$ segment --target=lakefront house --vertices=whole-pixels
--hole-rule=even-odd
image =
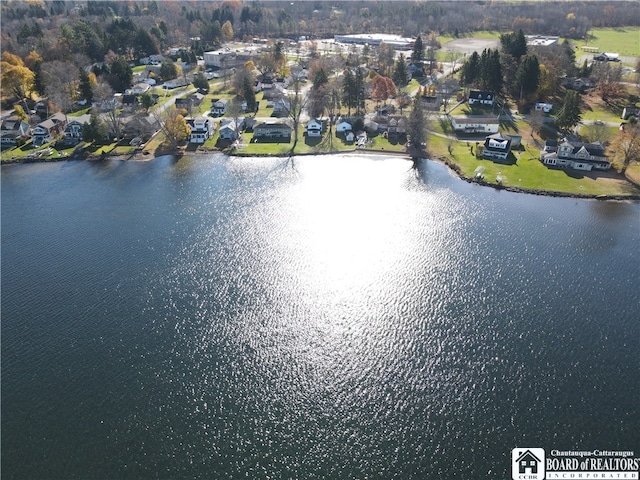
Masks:
[[[540,159],[545,165],[549,166],[565,168],[571,168],[577,170],[591,171],[592,169],[601,170],[607,170],[611,168],[611,163],[605,153],[605,148],[600,142],[588,143],[584,143],[578,140],[568,137],[566,137],[555,146],[546,144],[544,149],[540,154]]]

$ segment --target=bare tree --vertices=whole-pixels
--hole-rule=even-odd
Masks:
[[[611,136],[610,130],[607,125],[603,122],[599,121],[595,121],[590,123],[586,125],[586,137],[588,141],[593,142],[599,142],[603,143],[608,141]]]
[[[531,132],[529,133],[533,136],[534,132],[539,134],[545,122],[545,113],[541,110],[534,110],[529,114],[528,121],[531,127]]]
[[[71,63],[58,60],[44,63],[42,68],[46,79],[46,95],[66,114],[70,112],[72,108],[75,97],[76,99],[79,82],[78,69]]]
[[[303,111],[306,107],[308,100],[308,96],[301,91],[299,80],[295,79],[294,80],[292,85],[294,93],[288,95],[290,105],[289,108],[288,116],[291,120],[293,129],[294,141],[290,153],[292,156],[297,145],[299,135],[298,134],[298,130],[300,122],[300,118]]]

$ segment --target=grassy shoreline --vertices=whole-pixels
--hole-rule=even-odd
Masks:
[[[548,168],[538,160],[538,152],[527,148],[512,153],[508,162],[500,163],[476,157],[473,152],[474,144],[461,141],[452,141],[443,134],[436,131],[429,135],[428,151],[418,156],[445,164],[463,180],[485,186],[522,193],[565,197],[627,200],[640,201],[640,185],[630,177],[634,175],[636,169],[640,171],[640,166],[631,166],[626,178],[613,170],[605,172],[580,172],[572,170]],[[116,149],[106,152],[87,153],[83,156],[63,155],[52,157],[19,157],[2,159],[2,166],[26,163],[54,162],[70,160],[101,161],[107,159],[126,161],[150,161],[159,156],[172,155],[177,157],[218,153],[238,157],[286,157],[291,155],[288,143],[254,144],[249,143],[239,150],[221,150],[214,147],[192,149],[181,147],[175,150],[167,150],[160,145],[141,151],[120,151]],[[369,148],[358,150],[352,145],[344,145],[337,137],[332,148],[306,145],[302,136],[293,155],[298,156],[340,154],[379,154],[399,156],[411,160],[412,155],[399,145],[387,143],[384,139],[375,137]],[[477,166],[483,166],[483,178],[477,180],[475,173]],[[250,148],[258,144],[260,149]]]

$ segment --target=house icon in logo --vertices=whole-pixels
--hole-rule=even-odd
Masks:
[[[531,474],[538,474],[538,464],[542,461],[529,450],[526,450],[519,455],[516,460],[518,464],[518,469],[520,474],[530,473]]]
[[[516,448],[511,451],[512,469],[512,480],[544,480],[545,476],[545,452],[543,448]]]

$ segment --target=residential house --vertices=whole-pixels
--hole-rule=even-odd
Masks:
[[[547,103],[537,102],[535,105],[535,110],[537,111],[541,111],[545,113],[549,113],[552,109],[554,105]]]
[[[336,126],[336,133],[341,133],[350,132],[352,129],[352,124],[344,120],[341,120]]]
[[[640,116],[640,107],[630,106],[626,106],[623,110],[621,117],[622,119],[627,120],[632,116],[635,116],[636,118]]]
[[[352,131],[348,131],[345,136],[345,141],[349,143],[350,143],[354,142],[355,138],[355,136],[353,132]]]
[[[74,145],[78,143],[82,140],[82,132],[84,125],[90,124],[91,114],[85,114],[77,117],[72,117],[69,122],[68,122],[64,131],[64,144]]]
[[[253,130],[254,132],[253,139],[274,139],[285,140],[289,142],[291,138],[292,128],[284,122],[270,122],[268,123],[262,123],[254,126]]]
[[[237,124],[235,120],[231,120],[223,121],[219,129],[219,140],[234,140],[238,139],[240,133],[244,128],[244,118],[239,118]]]
[[[499,119],[496,117],[451,117],[451,124],[455,132],[468,134],[475,133],[497,133],[499,129]]]
[[[283,116],[288,115],[291,107],[290,101],[286,98],[282,97],[274,100],[273,110],[273,114],[279,116]]]
[[[421,103],[423,108],[430,111],[439,111],[442,103],[438,101],[438,97],[434,95],[422,95],[420,98]]]
[[[174,89],[180,87],[186,86],[190,83],[188,82],[182,78],[177,78],[172,80],[171,80],[164,83],[163,88],[168,89]]]
[[[200,106],[204,100],[206,95],[206,94],[200,92],[196,92],[191,94],[187,97],[192,103],[193,106]]]
[[[405,135],[407,126],[407,119],[404,117],[397,118],[391,118],[388,125],[387,134],[390,138],[397,135]]]
[[[139,138],[143,141],[150,139],[152,135],[156,133],[160,128],[157,118],[153,115],[140,115],[131,116],[126,119],[123,127],[124,137],[128,139]]]
[[[136,95],[130,94],[126,94],[121,96],[122,107],[127,110],[133,110],[138,103],[138,101]]]
[[[619,54],[618,53],[608,52],[604,52],[594,55],[593,59],[596,61],[601,61],[606,62],[611,61],[616,62],[620,62]]]
[[[307,137],[321,137],[323,129],[323,122],[319,120],[314,118],[308,122],[306,127]]]
[[[149,83],[145,82],[139,82],[141,83],[136,83],[131,89],[131,94],[136,95],[140,95],[145,93],[149,91],[150,87],[151,88]]]
[[[548,139],[545,141],[545,145],[543,151],[543,152],[548,153],[552,153],[557,151],[558,141],[554,139]]]
[[[373,135],[377,134],[379,130],[379,123],[371,119],[367,118],[364,121],[364,128],[369,134]],[[358,136],[358,133],[356,133],[356,136]]]
[[[200,116],[193,119],[187,120],[187,122],[191,128],[190,141],[192,143],[197,143],[202,144],[208,139],[212,137],[215,131],[215,126],[213,120],[209,117]]]
[[[275,74],[268,72],[258,77],[256,88],[257,92],[274,88],[275,80]]]
[[[19,138],[27,138],[29,135],[29,124],[22,120],[15,118],[3,119],[0,128],[0,147],[8,147],[17,146]]]
[[[417,63],[408,63],[407,67],[408,75],[411,78],[423,78],[425,75],[424,68],[424,64],[421,62]]]
[[[547,144],[540,155],[540,160],[546,165],[579,170],[590,171],[593,169],[602,170],[607,170],[611,167],[611,163],[605,153],[605,147],[599,142],[589,143],[585,143],[567,136],[560,142],[559,142],[555,151],[547,151]]]
[[[44,121],[35,126],[33,132],[33,144],[37,147],[51,141],[63,132],[66,126],[66,116],[61,113],[55,113]]]
[[[496,133],[486,137],[482,154],[483,158],[491,159],[506,160],[509,154],[511,146],[511,139],[502,135],[501,133]]]
[[[218,99],[212,101],[212,105],[211,112],[214,115],[222,116],[226,113],[229,105],[229,99]]]
[[[470,91],[468,101],[469,105],[473,105],[475,104],[488,106],[492,106],[494,102],[494,95],[492,92],[471,90],[473,91]]]
[[[563,80],[562,85],[566,88],[580,91],[584,91],[590,88],[595,87],[595,82],[590,79],[586,78],[574,78],[568,77]]]

